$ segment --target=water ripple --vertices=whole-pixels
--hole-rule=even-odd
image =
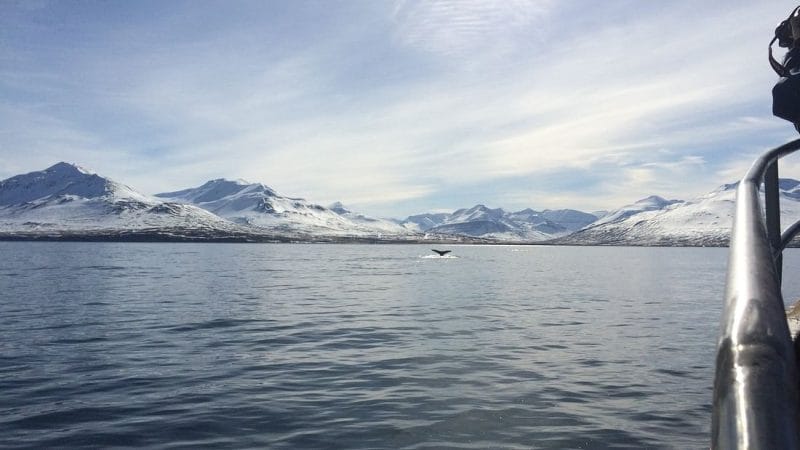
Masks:
[[[712,249],[590,249],[531,247],[515,253],[504,247],[457,247],[451,259],[420,258],[427,246],[116,244],[104,243],[0,243],[0,290],[6,294],[0,308],[0,448],[64,448],[143,447],[168,448],[708,448],[712,364],[725,253]],[[709,282],[704,291],[691,281],[702,275]]]

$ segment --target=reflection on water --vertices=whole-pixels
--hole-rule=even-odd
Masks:
[[[0,447],[146,446],[312,448],[517,448],[707,448],[714,351],[724,278],[725,249],[510,247],[452,247],[454,258],[428,257],[429,249],[423,246],[50,243],[0,243],[0,402]],[[799,265],[790,251],[786,266]]]

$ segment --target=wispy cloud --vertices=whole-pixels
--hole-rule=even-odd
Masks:
[[[520,44],[516,39],[521,31],[527,28],[539,29],[546,25],[546,20],[553,4],[552,0],[400,0],[395,3],[393,18],[396,24],[396,37],[404,44],[442,56],[464,58],[480,57],[486,51],[503,51]]]

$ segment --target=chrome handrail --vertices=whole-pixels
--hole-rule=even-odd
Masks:
[[[769,151],[755,161],[737,187],[735,214],[730,244],[726,291],[717,350],[712,419],[712,449],[796,449],[800,447],[798,429],[798,370],[793,342],[789,330],[781,292],[781,250],[800,229],[800,225],[794,224],[781,237],[779,223],[777,160],[782,157],[800,149],[800,138]],[[762,179],[765,183],[765,210],[763,214],[759,196]]]

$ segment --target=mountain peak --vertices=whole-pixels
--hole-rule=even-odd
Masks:
[[[93,198],[111,196],[140,199],[145,198],[128,187],[91,172],[77,165],[64,162],[60,162],[46,169],[16,176],[0,182],[0,205],[22,204],[55,196],[71,195],[86,198]]]
[[[209,185],[218,185],[223,184],[227,185],[248,186],[253,184],[243,179],[239,178],[232,180],[225,178],[218,178],[207,181],[203,186]]]
[[[646,197],[635,202],[636,203],[665,203],[666,201],[664,198],[657,195],[653,195]]]
[[[339,214],[348,214],[352,212],[344,206],[341,202],[337,201],[328,206],[328,210],[329,209]]]
[[[505,214],[504,210],[501,208],[490,208],[483,204],[478,204],[467,210],[468,213],[478,212],[489,213],[494,213]]]
[[[43,172],[47,173],[60,174],[89,175],[93,174],[93,173],[78,165],[71,163],[63,162],[63,161],[55,164],[44,170]]]
[[[672,204],[681,202],[681,200],[668,200],[656,195],[652,195],[635,202],[634,205],[652,206],[653,207],[659,208],[659,209]]]
[[[248,181],[241,179],[230,180],[225,178],[218,178],[207,181],[199,187],[186,189],[179,191],[155,194],[158,198],[168,198],[179,201],[186,201],[195,204],[200,204],[218,201],[227,197],[235,195],[246,195],[264,197],[270,197],[277,196],[277,193],[266,185],[258,183],[249,183]]]

